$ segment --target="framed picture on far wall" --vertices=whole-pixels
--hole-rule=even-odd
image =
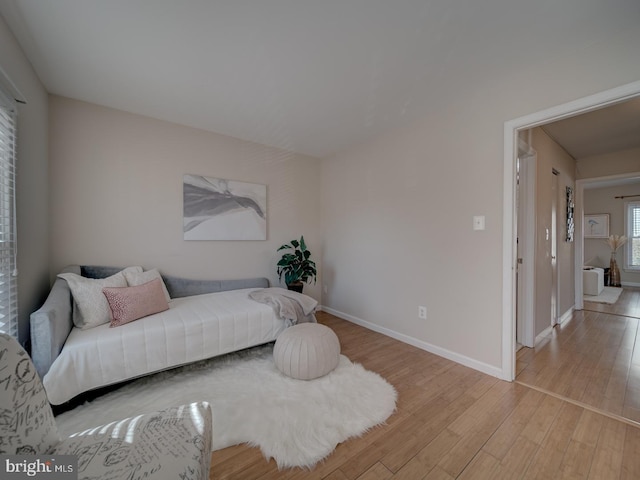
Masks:
[[[585,238],[609,238],[609,214],[585,214],[584,217],[583,230]]]
[[[183,230],[184,240],[266,240],[267,226],[267,187],[264,185],[189,174],[183,176]]]

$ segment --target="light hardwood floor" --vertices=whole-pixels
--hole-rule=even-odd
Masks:
[[[515,382],[505,382],[324,313],[319,313],[318,320],[334,329],[340,339],[343,354],[370,370],[378,372],[395,386],[399,394],[398,408],[385,425],[372,430],[361,437],[344,442],[324,461],[311,470],[295,469],[279,471],[274,461],[266,461],[258,449],[245,446],[235,446],[212,453],[211,479],[398,479],[544,479],[548,478],[623,479],[640,478],[640,428]]]
[[[640,335],[640,289],[626,287],[616,304],[612,305],[585,302],[585,309],[575,313],[570,320],[557,327],[534,349],[523,349],[518,352],[516,381],[565,397],[613,415],[620,416],[635,422],[640,422],[640,346],[638,342]]]

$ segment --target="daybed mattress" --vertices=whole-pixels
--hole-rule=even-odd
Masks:
[[[42,380],[50,403],[57,405],[66,402],[82,392],[196,361],[273,341],[291,323],[277,317],[272,308],[249,298],[249,292],[257,289],[242,289],[173,299],[169,304],[170,309],[112,329],[106,324],[86,330],[72,329],[61,352]]]

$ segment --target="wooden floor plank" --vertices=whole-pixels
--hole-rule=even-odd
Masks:
[[[433,401],[429,406],[429,408],[421,413],[429,416],[423,419],[417,419],[415,422],[420,424],[419,428],[409,437],[404,441],[397,445],[381,459],[382,463],[393,472],[396,472],[443,431],[446,426],[472,405],[475,401],[473,397],[466,394],[462,394],[452,402],[449,401],[443,397],[438,397],[437,401]]]
[[[593,454],[593,449],[587,445],[572,438],[567,448],[559,469],[556,478],[561,479],[568,479],[575,480],[588,478]]]
[[[424,478],[430,471],[434,469],[442,457],[455,445],[460,441],[460,437],[446,428],[434,439],[426,446],[422,449],[394,475],[394,480],[411,480]]]
[[[595,451],[593,460],[588,478],[592,480],[609,479],[613,479],[620,478],[622,466],[626,429],[626,425],[621,422],[606,418],[601,433],[598,439],[598,447]]]
[[[499,460],[483,450],[481,450],[465,468],[457,478],[460,480],[493,480],[498,478],[495,472],[499,467],[500,462]]]
[[[454,477],[450,476],[448,473],[436,466],[426,477],[423,478],[426,480],[454,480]]]
[[[540,446],[523,436],[519,436],[513,443],[502,460],[494,471],[494,478],[499,478],[510,479],[521,478],[528,467],[539,447]]]
[[[503,382],[490,390],[487,394],[477,401],[475,405],[460,417],[463,422],[455,422],[448,428],[461,436],[461,440],[455,445],[439,463],[440,467],[455,478],[461,472],[514,409],[517,404],[528,391],[519,385]],[[475,416],[475,422],[469,422],[469,416]]]
[[[538,445],[541,445],[556,418],[563,401],[551,396],[545,395],[538,408],[534,414],[530,418],[522,433],[523,436]]]
[[[640,478],[640,429],[628,425],[626,429],[620,480],[626,480],[636,479]]]
[[[483,451],[487,452],[497,459],[502,460],[506,454],[512,447],[536,412],[545,396],[544,394],[533,390],[528,390],[522,400],[516,407],[483,447]]]
[[[385,480],[389,479],[394,475],[385,466],[378,462],[370,468],[364,473],[358,477],[358,480]]]
[[[564,403],[561,406],[555,419],[543,441],[540,445],[523,476],[526,479],[554,478],[561,465],[566,450],[583,411],[583,409],[572,404]]]

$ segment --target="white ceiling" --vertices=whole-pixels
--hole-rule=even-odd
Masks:
[[[639,27],[640,3],[636,0],[155,0],[0,0],[0,11],[49,92],[307,154],[322,158],[422,116],[431,109],[441,108],[461,89],[477,88],[485,82],[533,63],[544,64],[616,32]]]

